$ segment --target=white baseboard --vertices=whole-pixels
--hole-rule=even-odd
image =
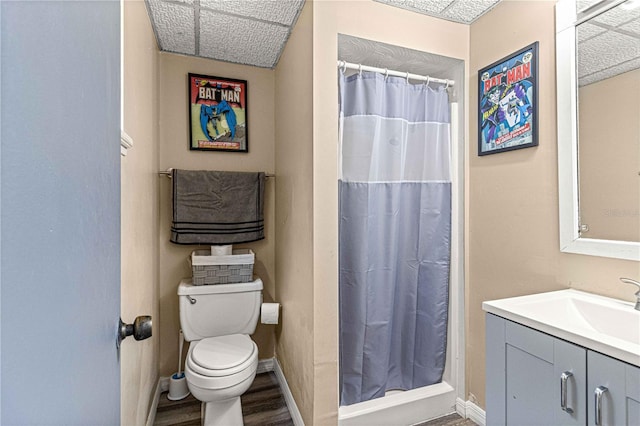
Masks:
[[[304,422],[302,418],[301,414],[296,404],[283,372],[280,365],[278,361],[274,357],[273,362],[273,370],[275,374],[286,402],[289,411],[293,422],[295,426],[304,426]]]
[[[256,374],[260,374],[274,371],[274,358],[268,358],[270,359],[265,359],[259,360],[259,361]]]
[[[159,402],[160,396],[163,391],[162,388],[162,379],[166,379],[167,383],[167,390],[168,388],[168,378],[164,378],[160,378],[156,386],[154,394],[149,411],[148,416],[146,423],[146,426],[153,426],[155,422],[155,419]]]
[[[480,426],[486,426],[486,414],[484,410],[474,403],[470,401],[465,401],[460,398],[456,399],[456,411],[459,415],[463,417],[471,420]]]
[[[467,401],[467,415],[466,417],[470,419],[480,426],[486,426],[486,414],[484,410],[474,403]]]
[[[457,398],[455,407],[456,413],[460,415],[461,417],[466,418],[466,403],[463,399],[459,398]]]
[[[159,385],[161,392],[167,392],[169,391],[170,377],[160,377],[159,381]]]

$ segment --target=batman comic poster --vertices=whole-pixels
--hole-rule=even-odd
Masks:
[[[242,80],[193,74],[189,75],[190,150],[215,150],[241,152],[248,152],[247,111],[247,82]]]
[[[538,43],[536,42],[503,59],[488,66],[478,72],[479,103],[478,108],[479,116],[478,155],[485,155],[538,145],[537,136],[537,103]]]

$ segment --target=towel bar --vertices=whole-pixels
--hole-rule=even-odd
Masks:
[[[158,172],[159,176],[165,176],[169,178],[171,178],[172,174],[172,169],[170,168],[169,170],[163,171]],[[276,176],[273,174],[265,173],[265,177],[267,178],[271,178]]]

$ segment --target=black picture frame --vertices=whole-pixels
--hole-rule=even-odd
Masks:
[[[188,73],[189,111],[189,149],[199,151],[248,152],[248,118],[247,95],[247,81],[229,78]]]
[[[538,146],[538,43],[537,41],[479,70],[478,79],[478,155],[481,156],[531,147]]]

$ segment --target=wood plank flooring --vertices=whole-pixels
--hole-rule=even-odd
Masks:
[[[472,420],[463,418],[456,413],[450,415],[416,425],[414,426],[478,426]]]
[[[242,404],[243,418],[245,426],[294,426],[274,373],[269,372],[257,375],[251,387],[241,396]],[[191,395],[181,401],[171,401],[167,399],[167,393],[162,393],[156,414],[154,426],[201,426],[201,402],[197,400]]]
[[[278,384],[275,374],[271,372],[258,374],[249,390],[241,396],[243,416],[245,426],[293,426],[293,422]],[[154,426],[201,426],[201,402],[197,400],[191,395],[181,401],[171,401],[167,399],[167,393],[162,393],[157,410]],[[463,418],[456,414],[453,414],[414,426],[477,426],[473,421]]]

